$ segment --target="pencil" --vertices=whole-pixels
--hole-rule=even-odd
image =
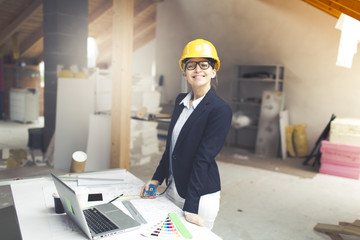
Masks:
[[[110,203],[116,200],[120,197],[124,195],[122,194],[116,197],[110,201],[108,202]]]

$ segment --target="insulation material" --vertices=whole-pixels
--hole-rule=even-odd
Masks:
[[[349,178],[358,179],[360,174],[360,146],[356,145],[344,144],[335,143],[324,140],[321,143],[321,149],[320,147],[321,155],[321,166],[318,172],[322,173]]]
[[[350,118],[336,118],[331,122],[330,129],[330,142],[346,144],[349,144],[360,145],[360,119]]]
[[[296,157],[296,154],[293,141],[293,136],[294,126],[291,125],[286,127],[286,147],[287,151],[291,157]]]
[[[58,81],[57,94],[56,123],[54,144],[54,169],[70,169],[72,158],[72,154],[76,151],[86,151],[86,146],[88,138],[89,122],[89,117],[94,111],[94,87],[90,80],[77,78],[59,78]]]
[[[85,167],[85,171],[94,171],[98,170],[109,169],[110,167],[111,155],[110,157],[111,139],[111,115],[107,114],[91,114],[89,120],[89,128],[87,146],[87,151],[86,149],[87,157],[87,161]]]
[[[306,125],[304,124],[298,124],[294,126],[294,133],[293,137],[296,154],[299,157],[304,157],[308,155],[309,154],[307,138],[306,131]]]
[[[283,109],[281,109],[283,98],[283,93],[278,91],[264,91],[262,98],[258,131],[256,143],[255,153],[266,156],[276,157],[279,147],[279,135],[280,137],[279,128],[279,112]]]
[[[324,140],[321,142],[321,146],[320,150],[322,155],[320,156],[322,157],[321,161],[330,163],[354,167],[360,167],[360,146],[357,145],[343,144],[334,143]]]
[[[358,168],[351,167],[347,166],[333,164],[325,162],[322,162],[319,171],[320,173],[344,177],[355,179],[359,179],[360,169]]]

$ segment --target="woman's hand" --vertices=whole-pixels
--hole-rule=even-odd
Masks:
[[[149,190],[149,185],[153,185],[157,188],[159,186],[159,182],[156,180],[151,180],[149,181],[142,187],[141,192],[140,194],[141,198],[156,198],[156,194],[155,194],[151,196],[144,196],[144,190],[147,191]]]
[[[205,225],[203,218],[201,217],[197,214],[190,213],[186,212],[185,215],[185,219],[189,222],[195,224],[199,226],[204,227]]]

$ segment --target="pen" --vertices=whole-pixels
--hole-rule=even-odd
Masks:
[[[116,197],[110,201],[108,202],[110,203],[116,200],[120,197],[124,195],[122,194]]]

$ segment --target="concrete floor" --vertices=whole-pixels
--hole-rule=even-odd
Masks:
[[[357,219],[360,211],[360,182],[356,180],[321,174],[317,173],[317,168],[301,165],[304,159],[290,158],[284,160],[268,158],[253,155],[236,148],[224,147],[217,159],[221,175],[222,186],[220,211],[213,230],[218,235],[225,240],[243,239],[247,240],[278,239],[276,240],[330,239],[327,235],[314,231],[313,227],[318,223],[338,224],[339,221],[352,222]],[[32,124],[25,124],[0,121],[0,149],[8,147],[27,148],[27,128],[40,127],[44,123],[40,121]],[[0,169],[0,179],[7,179],[17,177],[29,177],[47,174],[55,170],[50,167],[27,166],[11,169]],[[148,180],[152,175],[160,156],[152,156],[151,162],[140,166],[132,166],[130,171],[144,181]],[[0,210],[12,204],[11,197],[0,190]],[[344,239],[357,239],[349,236],[343,236]],[[55,172],[61,173],[62,169]]]

